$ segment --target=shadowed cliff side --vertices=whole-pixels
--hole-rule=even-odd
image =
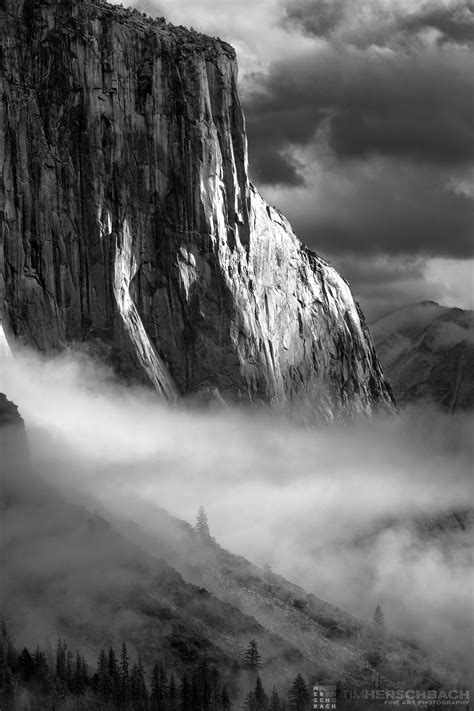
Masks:
[[[393,399],[378,362],[365,323],[345,281],[331,266],[300,244],[284,217],[264,202],[248,179],[245,124],[237,92],[237,71],[234,49],[220,41],[95,0],[5,0],[0,7],[4,38],[1,91],[3,103],[0,150],[5,157],[1,181],[1,229],[4,246],[3,272],[8,327],[14,335],[45,351],[84,341],[100,345],[99,351],[125,376],[142,378],[168,399],[215,387],[226,399],[270,402],[278,407],[301,399],[325,418],[393,406]]]

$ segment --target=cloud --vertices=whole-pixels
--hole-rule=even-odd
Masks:
[[[299,427],[264,411],[227,410],[191,411],[164,408],[147,391],[118,388],[86,359],[64,355],[48,360],[24,351],[8,362],[1,387],[18,403],[30,430],[30,447],[37,471],[71,497],[78,497],[134,522],[150,535],[159,535],[154,506],[162,507],[192,523],[199,504],[206,506],[213,534],[221,544],[259,564],[270,563],[274,570],[305,586],[307,590],[362,617],[370,618],[377,601],[382,603],[390,629],[436,644],[444,634],[443,649],[467,650],[470,600],[468,586],[454,587],[471,572],[463,536],[446,546],[436,539],[425,541],[402,522],[418,514],[430,520],[446,511],[465,508],[471,486],[472,418],[422,412],[313,430]],[[385,522],[393,520],[399,524],[386,530]],[[464,632],[458,637],[462,621]]]
[[[280,185],[262,187],[262,194],[270,203],[278,206],[288,218],[299,237],[318,253],[335,255],[350,252],[362,257],[386,254],[422,257],[446,257],[469,258],[473,255],[472,226],[473,203],[470,197],[446,184],[441,174],[415,162],[382,158],[343,162],[321,155],[318,161],[304,171],[305,184],[298,187]]]
[[[474,40],[474,5],[468,0],[450,0],[426,2],[426,0],[362,0],[358,3],[356,11],[350,0],[286,0],[284,4],[284,24],[291,26],[297,25],[302,31],[314,36],[330,36],[358,46],[378,45],[383,46],[403,45],[411,42],[413,35],[436,29],[445,41],[467,42]]]
[[[372,156],[397,157],[419,160],[438,167],[465,165],[471,163],[474,153],[471,59],[464,47],[450,46],[423,46],[414,52],[413,48],[398,52],[378,47],[360,48],[319,41],[312,48],[289,61],[275,62],[267,75],[254,76],[254,90],[246,94],[245,103],[251,148],[262,139],[265,123],[268,128],[267,144],[269,152],[290,146],[304,146],[318,140],[317,128],[326,121],[326,137],[330,148],[338,159],[367,158]],[[261,158],[256,167],[259,177],[266,182],[272,182],[272,177]]]
[[[271,64],[268,71],[253,76],[244,94],[249,139],[251,172],[267,197],[284,211],[300,237],[317,251],[335,255],[350,252],[368,256],[386,254],[437,257],[466,258],[472,256],[473,201],[471,168],[474,156],[474,133],[472,59],[466,44],[474,16],[464,3],[430,4],[385,3],[381,0],[356,6],[347,2],[293,2],[286,6],[285,25],[313,36],[313,44]],[[279,170],[274,168],[276,154]]]
[[[472,286],[472,276],[474,269],[474,260],[468,260],[432,258],[428,259],[388,255],[374,256],[362,258],[355,253],[334,255],[326,255],[341,274],[348,280],[355,298],[361,305],[369,323],[404,306],[428,300],[434,301],[444,306],[460,308],[470,310],[474,309],[474,294]]]

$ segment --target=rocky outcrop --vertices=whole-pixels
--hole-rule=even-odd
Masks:
[[[431,301],[425,301],[404,307],[377,321],[370,327],[380,359],[394,389],[397,400],[403,405],[416,403],[433,405],[449,412],[474,409],[474,312],[457,308],[448,308]]]
[[[31,479],[28,475],[30,462],[27,436],[24,421],[16,405],[6,397],[4,393],[0,392],[0,522],[4,523],[4,512],[19,496],[31,490]]]
[[[171,401],[182,394],[217,388],[225,399],[285,404],[302,398],[322,414],[369,412],[377,406],[392,407],[392,397],[381,371],[362,316],[343,278],[299,242],[284,217],[264,202],[248,179],[246,134],[237,89],[237,70],[234,50],[225,43],[95,0],[2,0],[0,10],[6,40],[2,54],[1,195],[1,230],[4,246],[3,271],[6,326],[13,335],[45,351],[83,340],[103,344],[118,370],[129,376],[139,373]]]
[[[24,428],[24,422],[18,410],[18,407],[5,396],[5,394],[0,392],[0,431],[7,427],[17,427],[23,430]]]

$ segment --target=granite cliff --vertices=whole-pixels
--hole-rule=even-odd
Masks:
[[[286,219],[261,198],[248,179],[245,125],[237,90],[237,68],[234,50],[226,43],[98,0],[2,0],[1,106],[0,251],[0,303],[4,303],[3,320],[7,334],[45,351],[85,342],[93,345],[124,374],[148,380],[167,399],[216,387],[225,399],[270,402],[276,406],[302,398],[326,418],[338,413],[370,412],[377,407],[393,407],[393,399],[376,357],[364,319],[345,282],[332,267],[299,242]]]

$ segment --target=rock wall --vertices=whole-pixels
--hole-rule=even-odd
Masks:
[[[363,318],[346,283],[333,268],[302,245],[281,213],[265,204],[248,179],[245,125],[237,91],[237,70],[234,50],[223,42],[96,0],[0,0],[0,14],[3,32],[0,145],[2,155],[0,221],[3,248],[4,320],[9,333],[45,351],[80,342],[99,343],[120,372],[141,375],[168,399],[214,387],[231,400],[267,401],[279,406],[302,398],[327,418],[338,412],[369,412],[376,406],[392,407],[392,397],[380,369]]]

